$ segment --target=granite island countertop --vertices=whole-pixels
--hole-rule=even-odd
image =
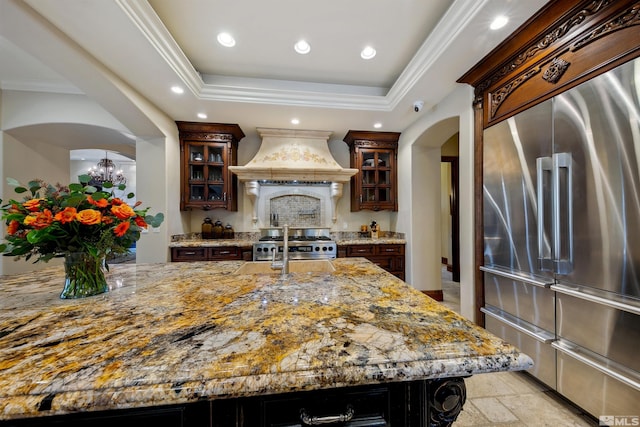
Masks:
[[[30,274],[0,277],[0,420],[87,411],[155,406],[221,398],[238,397],[399,381],[464,376],[486,372],[528,369],[533,363],[528,356],[362,258],[333,259],[334,273],[291,273],[285,280],[276,274],[235,274],[243,261],[113,265],[107,277],[112,287],[108,293],[80,300],[59,300],[63,279],[63,268],[50,268]]]

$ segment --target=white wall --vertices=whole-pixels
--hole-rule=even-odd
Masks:
[[[474,120],[472,107],[473,89],[466,85],[462,85],[443,101],[404,131],[401,137],[398,157],[399,161],[399,211],[394,220],[397,231],[404,232],[409,236],[407,247],[407,281],[420,289],[441,289],[440,263],[439,218],[435,225],[436,244],[425,238],[415,238],[416,232],[422,229],[425,218],[432,225],[432,203],[439,212],[440,188],[439,148],[452,134],[433,138],[433,143],[439,147],[437,151],[426,152],[412,149],[414,145],[428,145],[429,141],[420,140],[431,128],[437,128],[439,123],[455,118],[458,122],[459,140],[459,172],[460,188],[459,201],[460,217],[461,313],[473,321],[475,317],[474,301],[475,297],[474,284],[474,202],[473,198],[474,178],[474,167],[473,132]],[[429,170],[423,167],[418,172],[412,159],[414,152],[416,155],[437,157],[439,165]],[[414,188],[433,181],[438,183],[438,190],[432,189],[429,183],[425,191],[432,193],[430,197],[419,196]],[[435,163],[434,159],[427,161]]]

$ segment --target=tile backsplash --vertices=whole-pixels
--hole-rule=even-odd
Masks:
[[[322,212],[322,201],[320,198],[300,194],[298,195],[284,195],[271,198],[269,204],[270,220],[270,226],[280,226],[287,224],[292,227],[321,227],[323,223]]]

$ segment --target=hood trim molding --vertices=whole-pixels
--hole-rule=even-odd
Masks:
[[[262,139],[260,147],[253,159],[244,166],[230,166],[229,170],[236,175],[241,182],[266,180],[336,182],[342,183],[349,182],[350,178],[357,173],[359,169],[342,168],[330,153],[328,142],[331,132],[329,131],[256,128]]]

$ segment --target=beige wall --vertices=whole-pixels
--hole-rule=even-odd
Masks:
[[[2,161],[3,201],[11,199],[21,200],[23,195],[15,194],[13,187],[6,185],[6,177],[14,178],[24,184],[33,179],[42,179],[50,183],[66,183],[69,179],[69,151],[64,149],[40,142],[30,142],[20,141],[5,133],[2,140]],[[33,260],[27,261],[16,261],[8,257],[0,257],[0,274],[13,274],[40,269],[56,264],[59,260],[53,260],[48,263],[41,263],[33,264]]]
[[[5,185],[6,177],[13,177],[24,182],[34,178],[40,178],[49,182],[67,183],[77,178],[70,176],[71,166],[68,149],[49,144],[45,136],[35,139],[25,140],[12,136],[12,131],[19,128],[50,123],[79,123],[103,127],[113,126],[114,130],[122,131],[123,126],[101,107],[83,95],[40,93],[5,91],[1,93],[0,124],[0,146],[2,155],[0,162],[2,185],[1,198],[14,197],[13,189]],[[181,234],[185,228],[177,204],[179,197],[179,145],[175,123],[159,112],[153,106],[140,103],[141,107],[168,133],[164,138],[137,139],[136,150],[140,154],[136,167],[136,197],[146,205],[152,207],[151,213],[163,212],[168,219],[159,229],[143,234],[137,246],[139,262],[164,262],[168,260],[168,244],[171,234]],[[29,271],[42,266],[24,262],[14,263],[12,258],[0,256],[0,274],[12,274]],[[89,141],[86,146],[77,148],[98,148]]]

